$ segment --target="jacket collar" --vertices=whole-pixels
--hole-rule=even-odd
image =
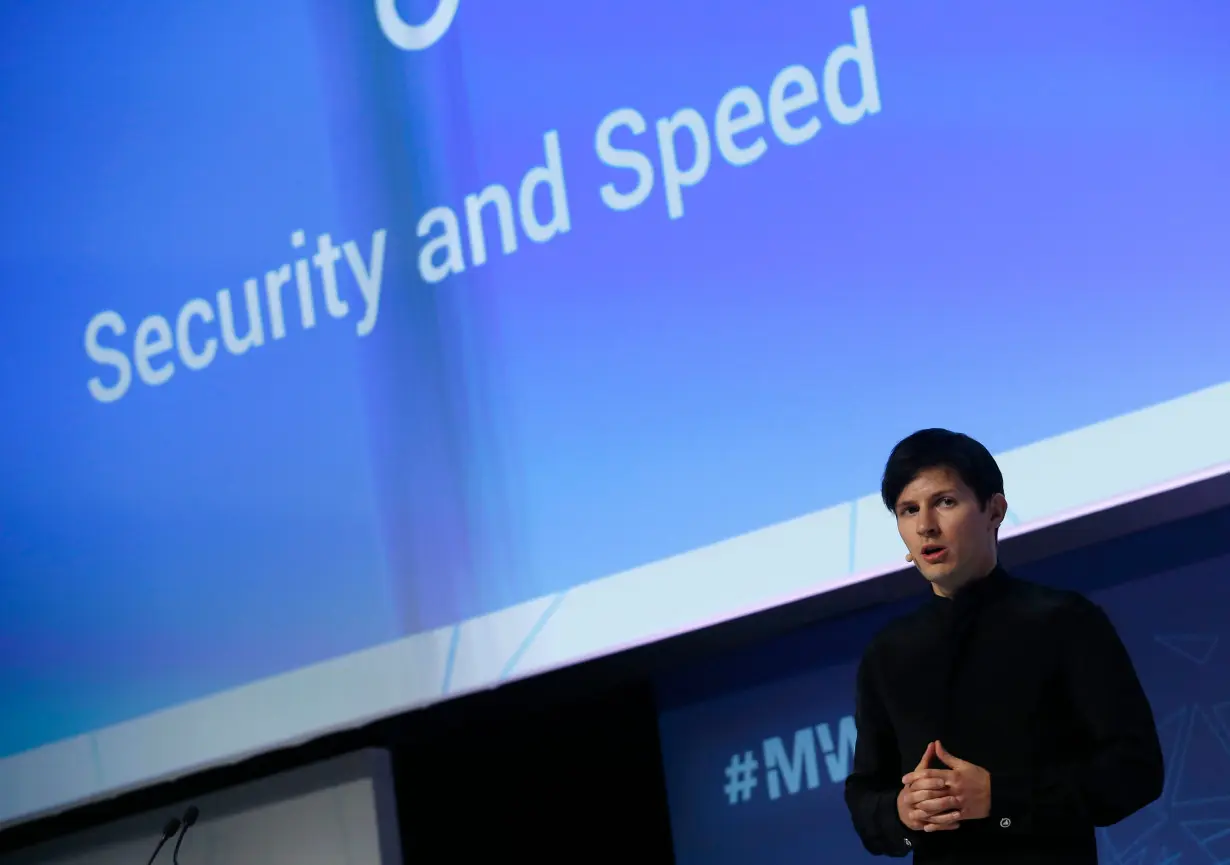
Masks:
[[[1010,577],[1002,567],[997,565],[987,576],[971,581],[964,586],[951,598],[935,595],[932,600],[945,611],[964,611],[979,608],[1000,595],[1007,589],[1010,583]]]

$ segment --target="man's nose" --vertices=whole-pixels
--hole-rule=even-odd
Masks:
[[[931,537],[938,533],[938,526],[933,514],[929,511],[921,511],[916,522],[916,527],[920,536],[927,537]]]

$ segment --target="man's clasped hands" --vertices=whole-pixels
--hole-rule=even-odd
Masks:
[[[930,743],[915,769],[902,778],[903,787],[897,798],[897,808],[900,819],[910,830],[926,832],[956,830],[964,821],[986,818],[990,812],[990,775],[987,770],[949,754],[938,740]],[[927,768],[935,757],[947,768],[941,769]]]

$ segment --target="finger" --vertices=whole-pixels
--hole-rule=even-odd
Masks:
[[[925,770],[917,770],[904,776],[902,780],[903,786],[910,786],[918,783],[926,779],[938,779],[946,784],[950,783],[953,779],[953,774],[952,770],[923,769]]]
[[[919,771],[926,770],[936,753],[935,747],[937,743],[933,742],[929,742],[917,766],[915,771]]]
[[[911,822],[922,824],[923,829],[930,831],[934,831],[940,829],[951,828],[961,824],[958,818],[957,820],[947,819],[941,820],[940,817],[945,817],[949,814],[957,814],[957,812],[949,812],[945,815],[934,815],[918,810],[914,810],[907,814]]]
[[[926,801],[944,798],[953,795],[957,795],[953,791],[946,788],[935,790],[918,790],[907,788],[908,791],[905,797],[907,804],[914,805]]]
[[[964,761],[960,760],[949,753],[944,748],[941,742],[935,741],[935,754],[945,765],[953,769],[959,768]]]
[[[957,796],[943,796],[938,798],[928,799],[917,804],[917,809],[925,812],[931,816],[935,816],[959,809],[960,802]]]
[[[942,770],[931,769],[924,767],[917,767],[916,769],[906,774],[902,779],[903,785],[911,784],[925,778],[934,777],[938,777],[937,773]]]
[[[910,789],[906,794],[905,798],[908,804],[916,804],[920,802],[943,798],[958,795],[951,790],[945,787],[937,790],[920,790]]]
[[[962,818],[962,813],[958,810],[952,810],[937,814],[927,814],[926,819],[929,824],[936,825],[944,825],[959,822]]]
[[[960,821],[955,823],[943,824],[929,823],[925,824],[922,831],[930,833],[930,832],[949,831],[958,829],[961,825]]]
[[[942,778],[931,776],[927,776],[911,782],[909,785],[913,791],[933,790],[943,790],[948,786],[946,780]]]

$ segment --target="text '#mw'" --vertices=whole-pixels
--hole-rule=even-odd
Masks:
[[[786,795],[794,795],[805,789],[813,790],[820,786],[820,763],[821,757],[830,783],[842,783],[849,774],[857,737],[857,732],[853,716],[845,716],[838,722],[836,736],[827,722],[794,731],[790,749],[781,736],[765,739],[758,750],[746,750],[732,754],[725,768],[725,781],[723,788],[728,804],[733,805],[749,801],[759,787],[762,771],[769,800],[777,800]]]

